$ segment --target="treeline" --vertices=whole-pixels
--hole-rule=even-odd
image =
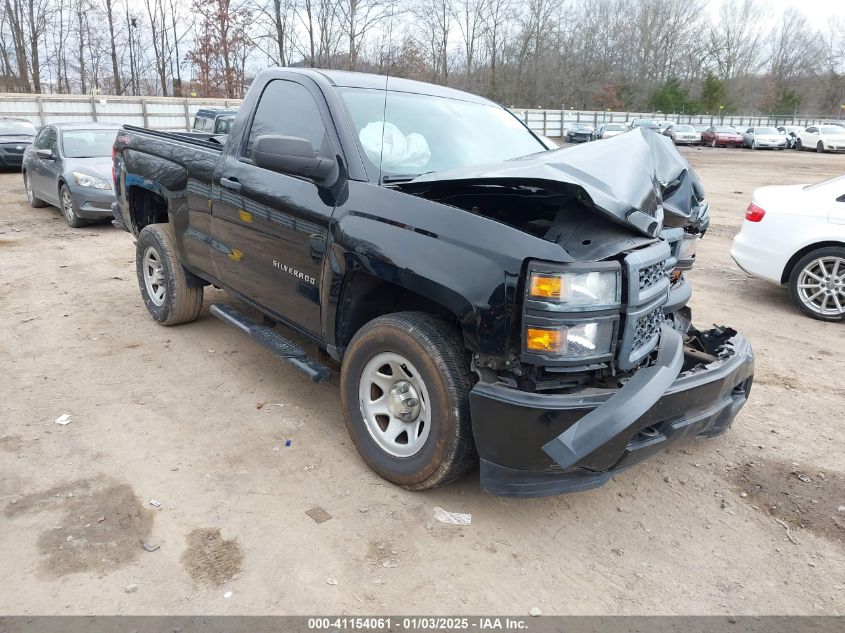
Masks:
[[[194,0],[191,4],[178,0],[0,0],[0,91],[240,98],[256,70],[269,65],[296,65],[370,71],[442,83],[482,94],[508,105],[527,107],[726,113],[737,111],[765,114],[840,114],[845,100],[845,23],[834,19],[819,29],[795,8],[776,14],[759,0],[673,0]]]

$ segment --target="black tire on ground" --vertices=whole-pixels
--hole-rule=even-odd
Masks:
[[[71,194],[67,186],[63,184],[60,188],[59,195],[60,210],[68,225],[72,228],[80,228],[87,225],[87,221],[78,216],[75,207]]]
[[[797,262],[792,269],[788,283],[791,298],[795,305],[801,309],[804,313],[813,318],[824,321],[837,322],[845,321],[845,312],[838,315],[824,315],[814,311],[810,308],[806,306],[800,298],[798,285],[800,280],[801,274],[805,267],[813,261],[822,257],[838,257],[845,261],[845,247],[832,246],[834,247],[824,247],[808,253]],[[845,274],[845,264],[839,266]]]
[[[459,478],[477,462],[470,418],[469,393],[471,386],[469,363],[456,329],[437,317],[423,312],[400,312],[379,317],[366,324],[354,336],[345,354],[341,370],[341,400],[347,430],[361,457],[370,468],[388,481],[411,490],[426,489],[446,484]],[[407,457],[394,456],[379,446],[366,425],[363,410],[364,404],[359,396],[359,386],[368,363],[380,353],[398,354],[407,359],[418,371],[429,395],[430,423],[429,435],[417,452]]]
[[[194,321],[201,310],[203,298],[203,286],[199,283],[193,283],[194,277],[182,267],[175,254],[168,224],[153,224],[145,227],[139,234],[136,245],[136,271],[142,297],[149,312],[153,319],[164,325],[174,325]],[[148,288],[144,270],[152,263],[157,263],[160,267],[160,276],[156,277],[148,272],[149,279],[158,279],[164,283],[158,284],[151,282],[152,289],[163,290],[163,294],[158,294],[154,297]]]
[[[822,141],[818,141],[816,148],[816,152],[819,153],[823,153],[825,152],[824,145]]]
[[[800,138],[797,138],[795,142],[794,148],[799,151],[803,151],[803,146],[802,142]]]
[[[40,208],[45,207],[47,203],[40,199],[35,196],[30,184],[28,172],[24,171],[23,175],[25,191],[29,205],[34,208]]]

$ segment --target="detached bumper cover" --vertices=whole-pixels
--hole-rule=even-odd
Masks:
[[[493,494],[520,497],[536,497],[578,491],[600,486],[617,473],[651,456],[684,437],[711,437],[726,431],[745,402],[750,389],[754,370],[753,352],[747,340],[738,334],[727,342],[727,353],[720,359],[704,367],[681,373],[685,353],[680,335],[664,325],[657,360],[654,365],[640,370],[622,388],[615,390],[585,390],[574,394],[550,395],[521,392],[503,387],[479,383],[470,395],[474,435],[481,460],[481,488]]]

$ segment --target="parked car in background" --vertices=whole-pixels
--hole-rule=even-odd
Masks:
[[[79,228],[94,220],[110,220],[112,216],[111,206],[116,201],[112,184],[112,149],[119,126],[114,124],[82,123],[64,123],[44,126],[24,155],[22,169],[27,200],[32,207],[42,207],[49,204],[59,207],[70,227]]]
[[[788,148],[794,148],[797,140],[797,133],[804,130],[804,126],[787,125],[777,126],[777,130],[785,137],[787,143]]]
[[[37,133],[35,126],[27,119],[8,117],[0,117],[0,168],[4,169],[13,168],[20,168],[25,150],[31,144]]]
[[[657,120],[658,127],[660,133],[665,133],[666,130],[673,125],[673,122],[666,120]]]
[[[630,123],[630,129],[635,129],[640,127],[650,129],[654,131],[659,132],[660,128],[659,122],[653,119],[643,118],[633,119]]]
[[[736,130],[728,126],[713,126],[701,133],[701,144],[710,146],[715,148],[719,146],[728,147],[740,147],[743,143],[743,138]]]
[[[733,241],[731,256],[741,268],[753,276],[779,284],[787,284],[793,301],[800,309],[813,318],[830,321],[845,321],[845,175],[811,185],[768,186],[755,190],[740,232]]]
[[[709,124],[693,124],[692,126],[697,132],[702,133],[712,126]]]
[[[587,142],[593,140],[593,136],[595,133],[595,127],[582,123],[576,123],[566,132],[565,141],[571,143]]]
[[[237,109],[223,108],[206,108],[198,110],[195,116],[192,130],[195,132],[202,132],[214,134],[227,135],[234,120],[237,113]]]
[[[672,139],[676,145],[699,145],[701,142],[701,133],[696,130],[692,125],[680,124],[671,124],[664,132],[665,135]]]
[[[742,133],[743,142],[743,146],[752,149],[786,149],[788,145],[785,137],[775,127],[750,127]]]
[[[597,140],[610,138],[629,131],[629,127],[623,123],[607,123],[599,127],[596,133],[596,138]]]
[[[834,152],[845,151],[845,128],[838,125],[828,124],[810,126],[800,132],[796,133],[796,137],[795,148],[799,150],[808,149],[814,149],[818,152]]]

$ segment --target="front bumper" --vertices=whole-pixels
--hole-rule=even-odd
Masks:
[[[745,402],[753,380],[754,358],[750,343],[738,333],[726,342],[724,355],[708,365],[681,372],[685,360],[682,338],[665,324],[662,329],[658,357],[654,365],[641,369],[619,389],[589,389],[570,394],[536,394],[485,383],[476,384],[470,395],[473,430],[481,466],[481,488],[489,493],[517,497],[535,497],[574,492],[600,486],[617,473],[651,456],[684,437],[711,437],[726,431]]]
[[[113,217],[112,212],[112,205],[116,200],[115,194],[113,190],[104,190],[85,187],[74,186],[69,189],[74,202],[77,215],[81,218],[90,219],[110,219]]]

